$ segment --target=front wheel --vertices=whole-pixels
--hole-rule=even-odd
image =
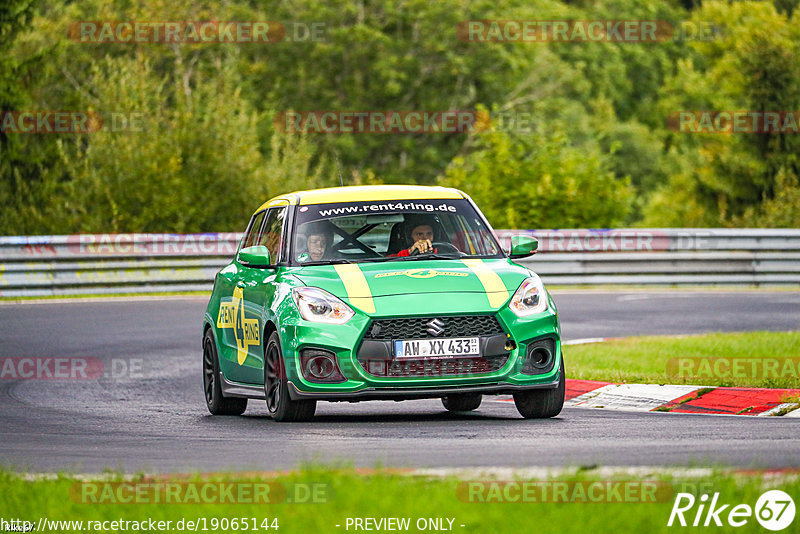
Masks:
[[[442,397],[442,404],[448,411],[455,412],[473,411],[479,407],[482,401],[482,395],[478,393],[474,394],[468,393],[463,394],[455,394]]]
[[[563,356],[559,370],[560,376],[558,386],[553,389],[535,389],[518,392],[513,395],[515,404],[520,414],[526,419],[537,418],[549,418],[558,415],[562,410],[565,398],[565,378]]]
[[[281,352],[278,332],[273,332],[268,339],[265,351],[265,360],[264,364],[265,378],[264,383],[267,408],[275,421],[280,422],[297,422],[308,421],[313,418],[316,407],[316,400],[292,400],[289,395],[288,388],[288,381]]]
[[[214,415],[241,415],[246,409],[248,401],[246,398],[224,397],[221,390],[219,362],[216,346],[211,329],[209,328],[204,335],[203,348],[203,377],[204,393],[207,407],[210,413]]]

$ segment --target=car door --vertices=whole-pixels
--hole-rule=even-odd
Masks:
[[[220,298],[216,324],[218,332],[220,351],[220,367],[226,377],[232,380],[240,380],[242,374],[240,370],[242,357],[247,353],[239,350],[240,346],[247,348],[247,340],[244,327],[250,324],[245,321],[253,312],[248,313],[243,307],[242,267],[238,260],[238,249],[237,254],[231,263],[218,273],[215,284],[215,291]],[[257,244],[262,229],[266,214],[266,209],[258,212],[252,217],[240,243],[239,249]]]
[[[251,384],[263,384],[264,347],[266,340],[262,338],[266,320],[274,320],[270,307],[277,288],[277,280],[279,265],[285,261],[285,221],[288,207],[284,204],[267,208],[259,233],[253,238],[252,245],[266,246],[270,253],[270,266],[266,268],[249,267],[237,261],[237,281],[233,298],[241,311],[235,315],[237,320],[233,337],[236,343],[236,365],[229,376],[234,381]]]

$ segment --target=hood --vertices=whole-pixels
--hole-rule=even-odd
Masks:
[[[292,269],[292,273],[306,285],[321,288],[368,311],[371,307],[365,300],[379,299],[384,297],[403,296],[407,299],[416,295],[470,293],[484,295],[488,305],[495,309],[505,304],[524,279],[531,275],[528,270],[505,259],[466,259],[460,260],[424,260],[311,266]]]

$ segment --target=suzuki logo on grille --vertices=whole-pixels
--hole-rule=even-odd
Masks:
[[[432,336],[441,336],[445,331],[445,322],[438,318],[434,318],[427,322],[427,327],[426,331]]]

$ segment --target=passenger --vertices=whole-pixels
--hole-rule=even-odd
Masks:
[[[325,222],[313,223],[308,225],[306,244],[306,249],[309,261],[321,261],[329,258],[330,254],[330,245],[332,241],[332,232]]]

